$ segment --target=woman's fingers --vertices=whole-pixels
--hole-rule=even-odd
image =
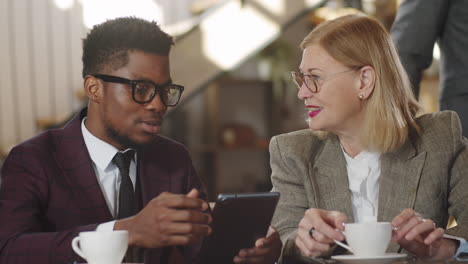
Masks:
[[[397,216],[392,220],[392,224],[394,227],[394,234],[392,240],[398,243],[407,250],[420,257],[424,257],[437,258],[441,256],[453,256],[455,249],[451,247],[453,243],[444,241],[444,229],[440,228],[437,228],[435,222],[430,219],[426,219],[420,214],[411,209],[405,209]]]
[[[425,237],[436,229],[433,221],[429,219],[418,219],[416,224],[409,230],[405,236],[406,241],[407,240],[412,240],[416,237],[420,235],[423,237]],[[443,234],[443,231],[440,235],[441,235],[440,238]]]
[[[330,245],[334,243],[334,240],[344,240],[344,235],[338,230],[343,230],[343,224],[346,220],[346,215],[340,212],[323,210],[314,208],[310,208],[305,212],[304,216],[299,223],[298,229],[295,242],[297,247],[301,250],[302,254],[306,256],[320,256],[329,251],[330,249]]]
[[[319,231],[318,230],[314,230],[313,235],[312,233],[312,238],[316,240],[318,242],[324,244],[330,244],[334,243],[333,239],[331,239],[328,237],[324,235]]]
[[[394,239],[397,241],[403,238],[409,241],[416,239],[420,235],[424,237],[435,229],[435,224],[432,220],[428,219],[424,219],[420,214],[411,209],[405,209],[397,216],[393,219],[392,224],[394,228]]]
[[[346,220],[346,217],[343,213],[335,211],[329,211],[313,209],[310,209],[306,211],[304,218],[308,220],[306,225],[302,225],[309,230],[313,227],[316,230],[332,241],[334,240],[344,240],[344,237],[342,233],[336,230],[337,229],[343,230],[343,224]]]
[[[311,257],[316,257],[322,255],[323,252],[327,252],[330,248],[329,244],[324,244],[319,242],[307,235],[307,236],[298,233],[296,237],[296,245],[301,251],[303,255]]]
[[[435,230],[425,237],[424,242],[427,245],[429,245],[433,243],[438,241],[443,238],[444,233],[444,229],[440,228],[436,228]]]
[[[314,237],[309,237],[311,236],[307,233],[305,232],[301,232],[299,233],[298,234],[298,238],[302,240],[304,245],[308,248],[314,251],[318,251],[325,252],[329,250],[329,243],[316,240]],[[314,236],[317,235],[318,231],[314,231]]]

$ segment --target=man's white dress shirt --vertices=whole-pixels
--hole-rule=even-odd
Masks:
[[[108,143],[103,141],[96,137],[86,128],[85,123],[86,118],[84,118],[81,125],[82,132],[86,146],[91,158],[94,171],[111,213],[116,218],[118,211],[118,201],[121,178],[118,167],[112,162],[115,155],[119,150]],[[136,175],[136,153],[130,164],[129,175],[135,189]],[[106,223],[100,224],[97,228],[98,231],[105,230],[113,230],[115,221],[111,221]]]

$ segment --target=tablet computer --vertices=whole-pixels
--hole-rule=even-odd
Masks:
[[[212,213],[213,220],[211,224],[212,232],[204,241],[200,253],[200,263],[204,263],[208,264],[215,263],[233,263],[233,259],[238,253],[240,249],[254,247],[256,240],[266,235],[280,195],[278,192],[270,192],[266,193],[228,194],[220,194],[216,200],[216,204]]]

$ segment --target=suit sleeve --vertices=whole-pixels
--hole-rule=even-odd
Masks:
[[[468,140],[461,135],[460,121],[457,115],[452,111],[450,122],[447,126],[452,128],[452,147],[454,155],[451,167],[449,169],[450,176],[449,187],[450,190],[448,199],[449,207],[449,214],[455,218],[457,225],[454,227],[446,231],[447,234],[463,238],[468,241],[468,207],[467,209],[468,194]]]
[[[273,187],[271,191],[280,192],[281,196],[272,221],[272,225],[276,228],[280,235],[283,245],[281,256],[280,260],[284,261],[292,259],[299,260],[306,263],[321,263],[319,259],[305,258],[295,244],[295,240],[299,222],[303,218],[305,211],[311,207],[317,207],[314,201],[308,201],[313,198],[308,197],[307,193],[313,190],[306,190],[306,186],[312,185],[309,181],[307,170],[308,170],[307,164],[302,164],[303,170],[299,169],[300,165],[296,164],[297,160],[293,157],[282,151],[279,137],[274,137],[271,141],[269,149],[270,151],[270,163],[272,171],[271,178]]]
[[[43,169],[39,163],[29,151],[17,147],[11,151],[3,166],[2,173],[2,184],[0,188],[0,263],[67,263],[75,261],[82,261],[71,249],[71,240],[82,231],[94,230],[96,225],[79,226],[58,232],[54,232],[54,227],[47,224],[45,212],[47,210],[48,186],[49,179],[44,175]]]
[[[207,195],[205,189],[201,180],[197,174],[193,166],[192,161],[190,157],[187,152],[186,164],[185,162],[186,174],[186,194],[192,189],[198,189],[200,192],[200,198],[208,202],[207,199]],[[186,263],[199,263],[198,254],[202,245],[201,241],[197,243],[184,247],[180,247],[183,253]]]
[[[416,97],[418,96],[420,83],[422,75],[422,71],[429,67],[432,62],[434,44],[440,35],[445,23],[448,6],[449,1],[443,0],[405,0],[399,7],[396,18],[391,30],[391,37],[398,51],[402,63],[407,72],[414,89]]]

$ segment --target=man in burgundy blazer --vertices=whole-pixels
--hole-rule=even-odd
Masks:
[[[2,174],[3,180],[0,195],[0,263],[68,263],[80,260],[71,247],[71,241],[79,232],[95,230],[98,224],[113,220],[97,180],[80,128],[82,119],[86,113],[85,109],[62,129],[49,131],[27,141],[13,149],[5,162]],[[193,188],[202,189],[200,182],[192,166],[190,157],[183,146],[163,137],[158,137],[153,146],[138,153],[138,175],[140,182],[143,207],[163,192],[186,194]],[[144,263],[160,263],[160,259],[168,258],[169,250],[147,250]]]
[[[170,252],[181,249],[186,261],[190,264],[200,242],[210,231],[209,223],[211,219],[202,186],[195,172],[187,150],[181,145],[158,134],[167,107],[174,106],[179,99],[184,87],[173,84],[170,77],[168,53],[172,44],[172,38],[160,30],[156,23],[134,18],[120,18],[95,26],[83,42],[83,67],[84,88],[89,99],[89,105],[62,129],[47,131],[13,148],[3,165],[0,192],[0,263],[62,263],[83,262],[71,249],[71,240],[83,231],[92,231],[102,224],[111,223],[114,230],[129,230],[129,247],[146,248],[137,258],[144,257],[145,263],[168,263]],[[136,167],[134,188],[140,211],[127,217],[115,220],[109,206],[95,159],[89,154],[97,149],[95,145],[87,143],[82,131],[87,131],[99,142],[116,152],[136,150]]]

